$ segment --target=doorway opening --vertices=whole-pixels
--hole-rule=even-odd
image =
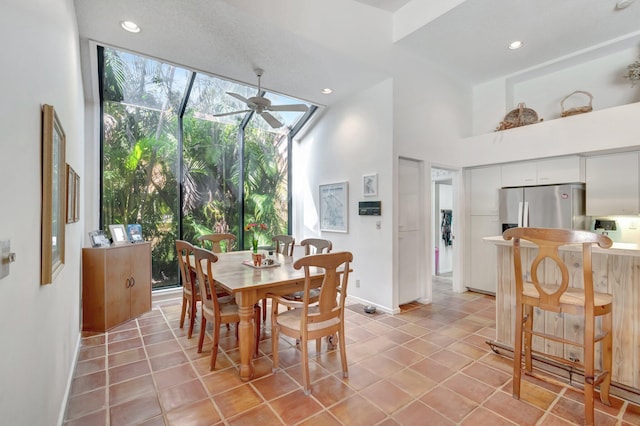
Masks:
[[[431,167],[432,192],[431,233],[431,242],[433,249],[432,269],[431,273],[434,291],[440,287],[448,291],[455,290],[454,281],[456,277],[455,268],[458,245],[455,241],[456,229],[459,225],[457,220],[459,213],[456,208],[458,203],[456,201],[458,172],[454,170],[436,167]]]

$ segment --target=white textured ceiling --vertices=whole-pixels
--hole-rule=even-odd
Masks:
[[[616,10],[616,0],[437,0],[437,10],[433,0],[232,0],[75,0],[83,58],[83,75],[87,84],[91,71],[87,65],[88,40],[140,53],[194,69],[255,85],[254,67],[265,69],[262,85],[267,89],[323,105],[328,104],[393,75],[394,59],[399,51],[408,52],[443,67],[470,85],[529,69],[580,53],[602,54],[607,51],[638,45],[640,41],[640,1],[623,10]],[[133,20],[143,28],[139,34],[126,33],[120,27],[121,20]],[[510,52],[505,46],[514,39],[524,40],[525,48]],[[399,32],[409,34],[394,43],[394,25],[407,26]],[[326,96],[319,94],[323,87],[333,87],[334,95]]]

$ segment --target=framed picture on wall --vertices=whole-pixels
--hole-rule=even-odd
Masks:
[[[320,227],[320,231],[339,232],[348,232],[348,182],[342,182],[340,183],[319,185]]]
[[[76,197],[76,186],[77,182],[76,178],[77,174],[68,163],[66,166],[66,223],[72,223],[77,221],[75,217],[76,211],[75,199]]]
[[[368,196],[376,196],[378,192],[377,187],[378,189],[378,179],[377,174],[369,174],[363,176],[363,196],[367,197]]]
[[[73,220],[74,222],[78,222],[80,218],[80,178],[78,174],[74,172],[75,173],[74,196],[74,213]]]
[[[65,260],[65,229],[67,206],[67,188],[65,150],[66,136],[59,119],[53,106],[44,104],[42,108],[42,166],[41,174],[42,178],[41,247],[41,284],[50,284],[64,266]]]

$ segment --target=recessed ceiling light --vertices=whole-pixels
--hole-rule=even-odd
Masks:
[[[135,22],[129,21],[125,21],[121,22],[121,27],[125,30],[129,32],[136,33],[140,32],[140,28]]]
[[[329,88],[325,88],[321,90],[321,93],[324,94],[330,94],[334,91],[333,90]]]
[[[509,45],[509,49],[514,50],[518,49],[522,47],[523,47],[524,43],[521,41],[514,41]]]

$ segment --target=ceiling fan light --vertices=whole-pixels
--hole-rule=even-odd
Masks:
[[[141,29],[140,28],[135,22],[131,21],[122,21],[121,23],[121,27],[125,30],[132,33],[139,33]]]
[[[515,50],[519,49],[524,46],[524,43],[522,41],[516,40],[509,44],[508,48],[511,50]]]

